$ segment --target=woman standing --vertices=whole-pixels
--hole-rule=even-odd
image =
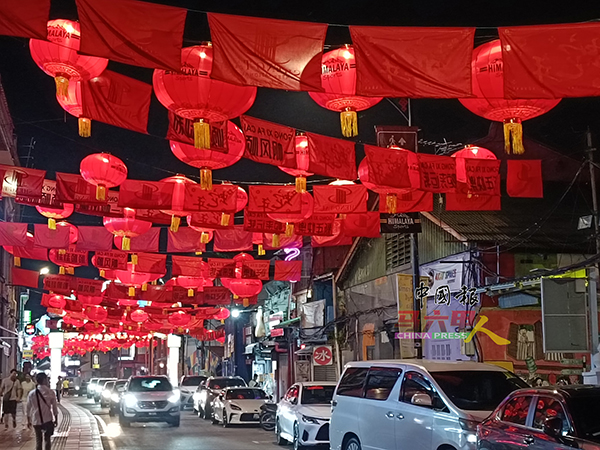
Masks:
[[[26,417],[27,405],[28,397],[30,392],[35,389],[36,386],[30,375],[31,374],[25,374],[25,381],[22,382],[21,385],[22,392],[21,399],[23,418],[23,427],[27,427],[27,421]]]

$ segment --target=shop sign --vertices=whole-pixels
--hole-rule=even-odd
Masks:
[[[313,364],[319,366],[332,365],[333,361],[333,355],[331,346],[318,346],[313,351]]]

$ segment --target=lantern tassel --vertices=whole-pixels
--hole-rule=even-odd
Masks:
[[[285,235],[286,237],[290,237],[293,236],[294,230],[294,224],[292,223],[286,223]]]
[[[132,265],[138,265],[139,260],[138,259],[138,255],[136,254],[131,254],[131,261]]]
[[[234,300],[239,299],[239,296],[237,294],[233,294],[233,298]]]
[[[221,226],[226,227],[229,225],[230,218],[230,214],[228,214],[222,213],[221,220]]]
[[[509,119],[504,121],[504,139],[505,151],[507,154],[511,154],[511,147],[512,149],[512,153],[516,155],[522,155],[525,151],[523,144],[523,134],[521,120],[517,118]]]
[[[249,300],[248,298],[244,298],[243,301],[243,305],[244,307],[248,307],[249,305]]]
[[[194,130],[194,147],[198,149],[210,149],[210,127],[208,123],[201,119],[197,122],[194,122],[193,126]]]
[[[258,255],[261,256],[265,255],[265,252],[263,244],[261,243],[262,244],[258,244]]]
[[[307,190],[307,182],[306,178],[307,177],[299,176],[295,178],[295,188],[296,192],[301,193],[305,193]]]
[[[354,137],[358,135],[357,115],[356,111],[350,109],[346,109],[340,113],[342,133],[343,137]]]
[[[74,267],[67,267],[66,270],[66,272],[70,275],[74,275]]]
[[[212,170],[208,168],[201,168],[200,171],[200,186],[202,190],[212,190]]]
[[[188,288],[187,296],[190,297],[194,297],[195,293],[194,294],[194,289],[190,288],[189,290]]]
[[[131,248],[131,241],[129,237],[128,236],[124,236],[122,239],[122,250],[127,251],[129,251]]]
[[[128,294],[130,297],[134,297],[135,295],[135,287],[131,286],[128,289]]]
[[[91,119],[82,117],[81,117],[78,120],[79,137],[89,138],[91,135]]]
[[[272,247],[277,248],[280,246],[280,238],[278,234],[273,234],[272,239]]]
[[[60,266],[59,269],[59,274],[61,275],[65,275],[65,268],[64,266]]]
[[[179,216],[172,215],[171,220],[170,231],[175,233],[176,232],[179,230],[181,219]]]
[[[203,254],[203,252],[201,251],[196,251],[195,254],[196,255],[198,256]]]
[[[142,291],[146,292],[148,289],[148,285],[147,283],[143,283],[142,286]]]
[[[99,277],[105,278],[106,276],[106,271],[103,269],[101,269],[99,275],[101,276]]]
[[[396,213],[397,209],[397,195],[388,193],[386,196],[386,207],[387,213],[394,214]]]
[[[106,199],[106,187],[102,185],[97,185],[96,188],[96,200],[101,201],[105,201]]]
[[[59,97],[65,98],[68,97],[69,80],[65,77],[60,75],[55,76],[56,92]]]
[[[51,230],[56,230],[56,222],[54,218],[48,218],[48,228]]]
[[[206,232],[202,232],[201,234],[201,238],[200,242],[203,244],[207,244],[209,241],[210,236],[209,233]]]
[[[19,257],[14,257],[14,266],[16,267],[20,267],[21,265],[21,258]]]

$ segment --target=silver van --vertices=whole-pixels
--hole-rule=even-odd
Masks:
[[[468,361],[458,362],[444,362],[420,360],[355,361],[346,365],[333,397],[330,430],[330,440],[331,450],[435,450],[475,450],[477,445],[476,426],[492,412],[508,394],[517,389],[527,387],[526,383],[512,373],[498,366]]]

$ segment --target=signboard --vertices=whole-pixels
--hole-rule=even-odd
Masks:
[[[28,324],[25,326],[24,333],[27,335],[31,336],[35,334],[36,333],[35,326],[32,324]]]
[[[29,349],[30,350],[25,349],[27,350],[23,350],[23,359],[32,360],[33,358],[33,350]]]
[[[24,311],[23,312],[23,324],[25,324],[26,325],[31,323],[31,310],[26,310]]]
[[[99,355],[96,353],[95,352],[92,356],[92,369],[98,369],[100,368]]]
[[[319,366],[332,365],[333,361],[333,355],[331,346],[318,346],[313,351],[313,365]]]
[[[284,336],[284,329],[282,328],[275,328],[271,330],[270,335],[272,337],[279,337]]]
[[[376,126],[377,146],[386,147],[396,146],[410,151],[417,152],[418,140],[418,127],[398,126]]]
[[[421,222],[419,213],[403,213],[393,214],[381,213],[381,226],[380,224],[381,233],[421,233]]]

